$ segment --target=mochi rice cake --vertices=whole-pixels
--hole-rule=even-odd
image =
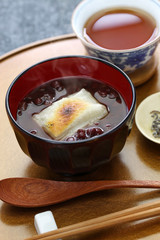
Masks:
[[[105,105],[99,103],[88,91],[83,88],[80,91],[63,98],[55,102],[50,106],[46,108],[39,113],[33,115],[33,119],[43,128],[46,133],[56,140],[63,140],[70,136],[72,136],[77,130],[86,126],[94,123],[98,120],[106,116],[108,113],[107,109]]]

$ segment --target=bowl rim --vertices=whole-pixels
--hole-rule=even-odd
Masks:
[[[79,55],[66,55],[64,56],[60,56],[46,59],[36,63],[27,68],[17,75],[11,83],[6,93],[5,100],[5,106],[8,117],[9,117],[14,125],[21,131],[27,135],[36,139],[50,143],[59,144],[63,144],[67,145],[74,144],[79,144],[85,142],[91,142],[97,139],[102,138],[105,136],[113,133],[123,125],[130,116],[134,110],[136,103],[136,91],[134,86],[131,80],[127,74],[117,66],[114,64],[106,60],[91,56]],[[132,103],[130,109],[127,113],[124,119],[116,126],[110,130],[101,134],[102,135],[95,136],[91,138],[82,140],[70,141],[63,141],[51,139],[43,138],[43,137],[32,134],[19,125],[12,115],[11,110],[10,112],[9,99],[11,90],[14,84],[18,81],[20,77],[26,73],[28,71],[38,65],[45,63],[45,62],[57,60],[64,58],[87,58],[102,62],[103,63],[112,67],[120,72],[126,78],[130,85],[132,92],[133,97],[132,98]]]
[[[87,41],[87,40],[77,33],[77,30],[74,24],[74,20],[76,13],[80,6],[84,4],[84,3],[88,1],[89,0],[82,0],[75,8],[73,11],[71,19],[71,22],[72,28],[76,35],[88,48],[95,49],[97,51],[102,51],[108,53],[115,53],[120,54],[131,53],[137,51],[142,50],[148,47],[150,47],[159,42],[160,40],[160,26],[159,28],[156,37],[152,39],[152,40],[141,45],[140,46],[128,49],[119,49],[121,50],[110,49],[104,48],[97,45],[95,45]],[[157,2],[160,8],[160,2],[157,1],[157,0],[153,0],[151,1],[157,4]],[[153,15],[149,14],[153,17],[151,18],[154,18]],[[139,8],[134,8],[137,9]]]

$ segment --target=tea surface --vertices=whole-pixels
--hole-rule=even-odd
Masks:
[[[101,12],[97,13],[89,19],[86,23],[84,27],[84,36],[87,41],[94,44],[107,49],[118,50],[128,49],[135,48],[144,44],[150,41],[155,38],[157,29],[156,28],[156,24],[154,19],[146,13],[142,12],[126,10],[120,9],[122,10],[114,10],[107,12]]]

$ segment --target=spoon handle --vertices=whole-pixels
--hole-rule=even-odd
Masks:
[[[101,181],[95,181],[95,185],[97,186],[94,186],[94,182],[93,180],[93,184],[90,184],[94,187],[96,187],[96,190],[102,190],[118,188],[160,188],[160,181],[150,180],[103,180]]]

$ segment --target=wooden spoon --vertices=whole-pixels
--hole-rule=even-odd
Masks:
[[[65,182],[48,180],[32,178],[7,178],[9,179],[4,179],[0,181],[0,199],[5,202],[15,206],[24,207],[39,207],[51,205],[71,199],[88,193],[102,190],[118,188],[160,188],[160,181],[136,180],[107,180],[97,181],[75,182]]]

